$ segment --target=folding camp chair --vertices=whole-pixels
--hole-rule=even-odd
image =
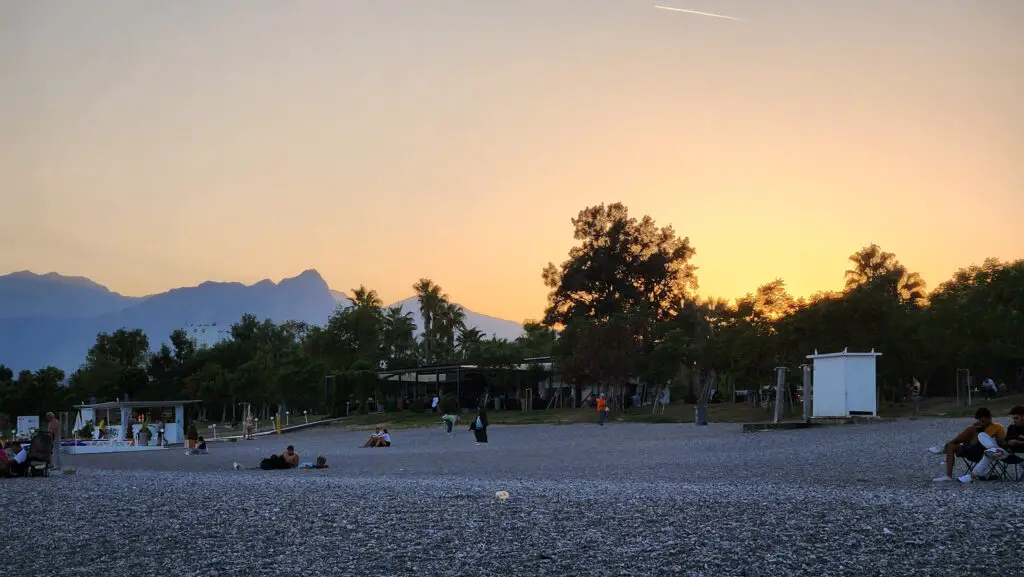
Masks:
[[[38,430],[32,439],[28,449],[28,457],[24,471],[24,476],[49,476],[49,464],[52,456],[55,438],[48,432]]]
[[[958,456],[954,464],[954,479],[963,475],[973,473],[974,469],[980,461],[980,459],[976,460],[972,460],[965,456]]]
[[[1024,480],[1024,458],[1019,454],[1011,454],[1004,459],[997,461],[993,467],[993,475],[1001,479],[1006,480],[1019,482]]]

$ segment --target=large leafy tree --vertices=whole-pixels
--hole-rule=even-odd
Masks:
[[[521,351],[525,357],[544,357],[553,355],[558,335],[555,330],[538,322],[530,321],[526,321],[523,326],[523,334],[516,339],[515,343],[519,346]]]
[[[77,391],[86,394],[113,398],[128,395],[134,397],[144,392],[149,380],[147,371],[150,353],[148,336],[140,329],[127,330],[122,328],[112,333],[101,333],[97,335],[96,342],[88,351],[85,364],[71,376],[71,382]]]
[[[559,364],[570,381],[578,385],[585,380],[611,387],[620,384],[631,374],[644,373],[657,339],[658,325],[672,320],[696,288],[695,267],[689,262],[695,253],[687,238],[679,238],[671,226],[660,227],[648,216],[638,219],[630,216],[625,205],[616,203],[586,208],[572,221],[575,239],[580,243],[570,250],[569,258],[558,267],[551,263],[543,270],[544,282],[550,290],[543,323],[548,326],[564,326],[565,345],[556,348]]]
[[[648,216],[638,219],[629,216],[628,209],[620,203],[586,208],[572,221],[575,239],[580,243],[570,250],[569,258],[559,266],[549,263],[542,273],[545,284],[550,290],[544,321],[547,326],[566,325],[575,317],[605,319],[625,311],[649,314],[655,319],[664,320],[697,288],[695,268],[689,261],[695,253],[687,238],[679,238],[671,226],[660,227]]]
[[[930,296],[929,319],[929,331],[932,335],[937,358],[943,360],[946,372],[951,372],[956,368],[967,368],[988,376],[1007,375],[1010,382],[1023,372],[1024,366],[1024,260],[1003,263],[997,259],[988,259],[982,264],[960,269],[950,280],[940,285]]]

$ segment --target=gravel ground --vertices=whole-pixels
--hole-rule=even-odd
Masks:
[[[3,559],[22,559],[15,574],[28,576],[113,575],[221,576],[306,575],[414,576],[638,575],[771,576],[806,575],[911,575],[1024,574],[1019,557],[1024,483],[935,484],[941,459],[922,450],[951,436],[968,421],[925,420],[742,435],[739,425],[648,425],[491,427],[489,446],[475,446],[465,427],[451,440],[438,429],[396,431],[391,449],[359,449],[366,434],[331,428],[254,441],[211,445],[211,455],[186,457],[180,449],[146,453],[63,457],[77,475],[2,480],[7,533],[0,543]],[[232,470],[235,460],[249,466],[293,443],[307,461],[325,454],[332,468],[319,471]],[[512,494],[507,502],[494,500],[498,489]]]

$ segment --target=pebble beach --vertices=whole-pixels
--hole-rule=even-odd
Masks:
[[[633,424],[491,427],[489,445],[476,446],[464,427],[452,439],[438,428],[393,431],[393,448],[359,449],[367,434],[333,426],[238,443],[210,443],[210,455],[186,456],[181,448],[132,454],[63,456],[75,474],[1,481],[8,521],[0,552],[6,560],[18,558],[18,576],[121,575],[230,576],[297,575],[406,576],[629,576],[966,575],[980,571],[995,575],[1024,574],[1019,545],[1024,482],[932,483],[942,460],[924,449],[949,437],[969,422],[937,419],[745,434],[739,425],[655,425]],[[260,459],[290,444],[308,461],[324,454],[331,468],[325,470],[254,471]],[[495,499],[496,491],[508,491],[508,500]]]

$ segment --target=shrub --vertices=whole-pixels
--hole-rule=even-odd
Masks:
[[[424,401],[418,399],[410,402],[408,407],[411,412],[423,412],[425,409],[425,405]]]

